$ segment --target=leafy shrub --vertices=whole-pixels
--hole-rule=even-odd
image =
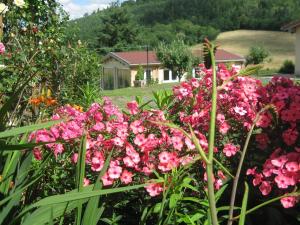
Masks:
[[[257,64],[263,63],[270,54],[264,47],[260,46],[254,46],[250,48],[249,53],[246,58],[246,64],[252,64],[256,65]]]
[[[295,66],[293,62],[294,61],[289,60],[285,60],[283,64],[279,70],[278,72],[284,74],[294,74],[295,70]]]

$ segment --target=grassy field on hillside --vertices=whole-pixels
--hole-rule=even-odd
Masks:
[[[235,31],[223,32],[216,38],[216,43],[220,45],[220,48],[245,56],[247,55],[251,46],[260,45],[265,47],[270,53],[271,62],[265,63],[265,68],[276,69],[280,68],[284,60],[288,59],[294,61],[295,52],[294,45],[295,35],[286,32],[270,31],[241,30],[237,30]],[[194,47],[200,47],[199,46]]]

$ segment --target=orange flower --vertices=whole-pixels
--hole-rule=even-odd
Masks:
[[[51,106],[57,104],[57,100],[54,99],[50,97],[51,98],[46,98],[44,102],[45,102],[46,106]]]
[[[41,104],[41,102],[40,98],[31,98],[29,101],[29,103],[35,106],[37,106]]]

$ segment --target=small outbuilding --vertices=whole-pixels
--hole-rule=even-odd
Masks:
[[[283,26],[281,29],[285,31],[286,31],[297,34],[296,35],[295,46],[295,74],[299,76],[300,74],[300,20],[296,20],[298,21],[294,21],[288,24]]]

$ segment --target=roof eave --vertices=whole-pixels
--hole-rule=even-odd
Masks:
[[[162,65],[162,63],[147,63],[149,64],[145,63],[142,63],[138,64],[128,64],[131,66],[139,66],[139,65],[144,66],[151,65],[149,66],[154,65]]]
[[[244,62],[247,60],[243,59],[228,59],[224,60],[216,60],[216,62]]]

